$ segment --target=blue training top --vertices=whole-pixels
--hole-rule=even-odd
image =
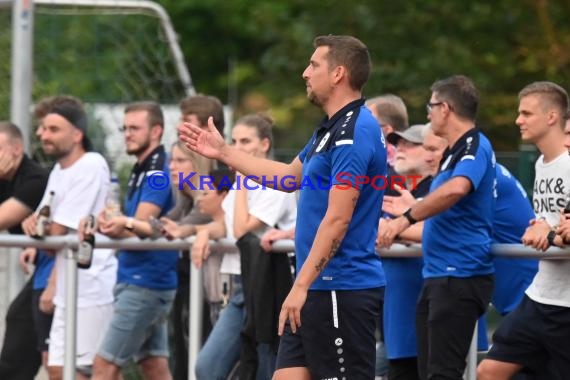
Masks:
[[[345,236],[336,254],[311,286],[310,290],[352,290],[373,288],[386,285],[380,259],[375,250],[375,243],[386,178],[386,145],[378,124],[370,112],[364,105],[364,99],[359,99],[348,104],[329,119],[324,119],[299,155],[299,159],[303,164],[303,182],[312,184],[327,183],[329,187],[333,185],[351,186],[361,191]],[[300,193],[296,226],[295,239],[297,263],[298,272],[308,256],[318,229],[328,208],[329,190],[326,186],[304,186]],[[356,176],[366,176],[370,181],[376,176],[374,186],[370,184],[362,184],[364,177]]]
[[[521,238],[529,224],[529,221],[535,217],[532,206],[523,187],[515,177],[502,165],[497,164],[497,195],[493,232],[493,243],[521,244]],[[525,291],[531,283],[538,269],[538,259],[494,257],[495,275],[495,285],[492,300],[494,306],[500,314],[506,314],[513,310],[521,301]]]
[[[425,220],[422,238],[424,261],[423,278],[452,277],[467,277],[490,274],[494,272],[490,250],[492,238],[493,216],[495,204],[495,157],[490,143],[486,137],[476,129],[470,129],[452,147],[444,152],[439,173],[433,180],[430,191],[432,192],[452,178],[461,176],[469,179],[472,185],[472,191],[448,209]]]
[[[177,288],[177,279],[176,266],[178,259],[178,251],[172,250],[121,250],[118,255],[119,263],[117,279],[117,283],[126,283],[157,290],[171,290]],[[163,189],[155,189],[148,185],[148,176],[160,171],[165,173],[166,178],[170,178],[166,154],[163,146],[158,146],[140,165],[136,164],[129,179],[128,193],[125,198],[124,207],[126,216],[134,216],[138,205],[142,202],[153,203],[161,208],[161,216],[167,213],[173,205],[173,199],[170,187]]]
[[[44,250],[38,249],[37,252],[33,283],[33,290],[41,290],[46,288],[47,286],[50,275],[55,262],[55,256],[46,254]]]

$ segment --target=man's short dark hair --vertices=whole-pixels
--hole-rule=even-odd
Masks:
[[[222,136],[225,125],[223,106],[220,100],[217,97],[200,94],[196,95],[187,97],[181,100],[179,104],[180,110],[183,116],[186,116],[192,114],[196,115],[202,125],[207,125],[208,118],[212,115],[215,126]]]
[[[457,116],[475,122],[478,109],[479,97],[477,89],[471,79],[463,75],[455,75],[445,79],[437,81],[431,86],[431,90],[435,95],[438,101],[446,102]]]
[[[395,131],[402,131],[408,128],[408,115],[406,105],[400,97],[392,94],[385,94],[369,99],[366,103],[369,107],[373,108],[380,119],[381,124],[391,125]]]
[[[148,121],[150,126],[160,125],[164,129],[164,118],[162,110],[160,104],[154,101],[141,101],[128,104],[125,109],[124,113],[126,114],[131,112],[140,111],[147,111],[148,115]]]
[[[14,124],[8,121],[0,121],[0,133],[4,133],[5,134],[9,137],[11,141],[17,140],[21,142],[23,141],[23,136],[21,130]]]
[[[353,90],[361,91],[368,79],[371,71],[371,61],[368,49],[366,45],[356,38],[351,36],[337,35],[327,35],[323,36],[319,36],[314,39],[314,48],[325,46],[329,47],[329,51],[326,57],[328,63],[331,69],[338,66],[343,66],[348,70],[349,84]]]

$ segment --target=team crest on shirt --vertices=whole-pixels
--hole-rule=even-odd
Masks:
[[[318,152],[320,152],[325,145],[326,143],[330,137],[330,132],[327,132],[323,138],[321,140],[315,151]]]

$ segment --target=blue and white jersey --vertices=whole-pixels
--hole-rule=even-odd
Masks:
[[[310,290],[352,290],[373,288],[386,285],[380,259],[375,250],[375,243],[384,190],[380,189],[386,177],[386,145],[378,124],[368,109],[364,106],[364,99],[359,99],[348,104],[329,119],[325,118],[298,156],[303,164],[303,179],[315,184],[327,181],[329,186],[339,185],[357,188],[360,194],[345,236],[336,254],[311,286]],[[303,187],[299,198],[295,240],[297,260],[298,272],[308,256],[318,229],[328,208],[329,190],[326,186]],[[374,186],[358,180],[365,177],[372,179],[376,176],[379,180]]]
[[[157,290],[169,290],[177,288],[177,275],[176,266],[178,259],[178,250],[146,250],[142,251],[132,250],[121,250],[118,255],[119,261],[119,266],[117,278],[117,283],[126,283]],[[128,192],[124,204],[124,208],[126,216],[134,216],[140,202],[150,202],[161,208],[161,216],[165,215],[173,205],[173,197],[170,187],[163,189],[155,189],[148,184],[148,176],[158,171],[162,171],[168,179],[169,173],[167,155],[162,145],[154,150],[141,164],[135,164],[129,181]]]
[[[434,191],[443,184],[454,177],[465,177],[472,183],[472,191],[450,208],[425,220],[422,238],[424,261],[423,278],[452,277],[467,277],[490,274],[494,272],[490,251],[496,195],[495,157],[490,143],[486,137],[476,129],[472,129],[467,132],[449,149],[444,152],[439,174],[433,180],[430,191]]]

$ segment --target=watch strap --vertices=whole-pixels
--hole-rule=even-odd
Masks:
[[[417,221],[416,219],[412,217],[411,212],[411,208],[410,208],[404,212],[403,215],[408,221],[410,224],[411,225],[412,225],[418,222]]]

